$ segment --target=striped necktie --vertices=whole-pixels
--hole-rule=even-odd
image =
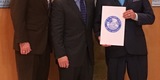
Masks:
[[[86,7],[84,1],[85,0],[80,0],[80,7],[82,18],[85,24],[87,23],[87,14]]]

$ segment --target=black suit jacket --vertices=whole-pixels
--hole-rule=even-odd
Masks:
[[[92,0],[85,0],[85,2],[87,9],[87,24],[84,23],[78,7],[77,6],[74,0],[55,0],[52,5],[51,24],[52,24],[51,28],[51,32],[53,45],[55,56],[57,58],[59,58],[63,56],[68,56],[69,60],[70,66],[78,66],[82,64],[86,56],[90,56],[88,57],[87,57],[92,64],[93,64],[93,56],[94,58],[93,51],[93,47],[92,32],[93,24],[94,6],[94,1]],[[88,48],[88,53],[87,51]]]
[[[127,10],[130,9],[132,9],[136,14],[137,12],[138,17],[138,21],[135,21],[130,19],[126,19],[125,28],[125,37],[124,42],[125,46],[124,46],[126,50],[127,50],[129,54],[136,55],[146,55],[147,53],[146,42],[144,33],[142,29],[142,25],[148,24],[152,24],[154,22],[155,18],[153,11],[150,4],[148,0],[125,0],[125,2],[123,6],[125,6]],[[98,33],[95,33],[99,36],[100,31],[101,15],[102,6],[121,6],[121,5],[118,0],[98,0],[97,2],[95,23],[96,31]],[[122,47],[119,47],[114,46],[106,48],[106,52],[107,52],[109,57],[113,57],[125,55],[122,51],[124,51]]]
[[[30,43],[32,51],[31,52],[31,53],[36,54],[43,54],[46,49],[46,47],[48,43],[48,21],[49,23],[48,14],[48,5],[47,0],[11,0],[11,5],[10,3],[11,11],[11,15],[14,28],[14,49],[17,51],[19,51],[19,43],[28,42]]]

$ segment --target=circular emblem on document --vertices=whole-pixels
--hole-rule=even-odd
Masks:
[[[109,16],[105,21],[105,27],[108,31],[113,33],[119,31],[119,30],[121,27],[121,21],[118,17],[114,16]]]

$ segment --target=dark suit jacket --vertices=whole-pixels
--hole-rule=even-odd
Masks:
[[[153,11],[150,4],[148,0],[125,0],[125,2],[123,6],[125,6],[127,10],[130,9],[137,13],[138,17],[138,21],[135,21],[130,19],[126,19],[125,28],[125,38],[124,42],[125,46],[124,46],[126,50],[127,50],[129,54],[136,55],[146,55],[147,53],[147,51],[145,37],[144,33],[142,29],[142,25],[148,24],[152,24],[154,22],[155,18]],[[121,6],[118,0],[98,0],[96,6],[97,4],[96,11],[95,25],[97,33],[95,34],[99,35],[100,31],[101,15],[102,6]],[[111,47],[106,48],[106,52],[108,53],[108,56],[113,57],[125,55],[120,52],[124,51],[122,49],[122,47],[117,47],[113,46]]]
[[[51,27],[52,42],[53,42],[54,51],[56,58],[59,58],[63,56],[68,56],[70,64],[70,66],[78,66],[82,64],[86,56],[87,55],[90,57],[87,57],[92,64],[93,64],[93,46],[92,33],[93,21],[93,17],[94,11],[93,13],[94,5],[94,1],[92,0],[85,0],[86,5],[87,9],[87,24],[84,23],[82,19],[82,17],[78,8],[74,0],[55,0],[53,3],[51,21],[52,26]],[[86,54],[87,52],[87,47],[88,49],[89,54]]]
[[[11,5],[10,3],[11,11],[11,15],[15,32],[14,37],[14,49],[17,51],[19,51],[19,43],[25,42],[29,42],[31,46],[32,51],[31,52],[31,53],[36,54],[42,54],[46,48],[48,39],[48,7],[47,0],[11,0]]]

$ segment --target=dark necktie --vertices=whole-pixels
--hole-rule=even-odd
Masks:
[[[86,7],[84,1],[85,0],[80,0],[80,7],[82,18],[85,24],[86,24],[86,23],[87,19],[86,21],[87,17]]]

